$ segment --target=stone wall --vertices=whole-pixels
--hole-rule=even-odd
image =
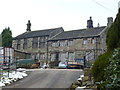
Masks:
[[[59,54],[63,53],[65,54],[66,52],[66,58],[64,55],[62,56],[65,60],[69,58],[70,57],[72,57],[67,54],[72,52],[74,55],[74,60],[77,59],[84,59],[84,56],[87,60],[88,58],[92,60],[94,59],[95,60],[99,55],[103,53],[103,50],[101,49],[106,49],[102,46],[104,45],[103,43],[105,42],[101,41],[101,37],[102,37],[104,36],[97,36],[99,37],[84,38],[72,39],[72,41],[73,41],[71,45],[68,45],[68,42],[71,40],[66,40],[50,41],[49,43],[48,52],[51,54],[49,55],[58,53]],[[62,42],[66,43],[67,41],[67,44],[63,44],[63,46],[60,45],[61,43]],[[51,60],[51,57],[48,59]],[[104,40],[106,38],[103,38],[103,39]],[[53,44],[54,42],[54,46]],[[60,60],[59,58],[58,60]],[[60,56],[59,57],[60,59]]]
[[[23,48],[24,43],[24,39],[19,39],[20,41],[20,46],[19,50],[17,47],[18,43],[18,40],[13,40],[13,45],[14,49],[22,52],[31,53],[31,58],[37,59],[38,60],[42,62],[50,62],[54,57],[56,58],[57,56],[58,60],[65,60],[63,59],[68,60],[83,59],[85,58],[87,60],[93,60],[93,59],[95,60],[98,56],[104,52],[105,52],[106,48],[106,38],[107,28],[105,28],[100,34],[100,35],[92,37],[88,37],[75,39],[67,39],[63,40],[49,41],[48,44],[48,48],[47,45],[47,41],[49,38],[50,37],[45,38],[45,46],[41,48],[39,46],[40,42],[39,41],[41,37],[37,37],[38,39],[38,46],[37,48],[33,48],[33,42],[34,38],[27,38],[27,48]]]

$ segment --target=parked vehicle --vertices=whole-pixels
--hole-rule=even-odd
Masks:
[[[17,68],[33,68],[33,66],[36,67],[35,62],[33,59],[21,59],[17,60]],[[32,65],[33,64],[35,65]]]
[[[67,69],[83,69],[83,63],[82,63],[75,61],[68,61],[67,64]]]
[[[67,62],[60,62],[58,66],[60,68],[67,68]]]
[[[67,69],[83,69],[83,66],[82,65],[74,64],[68,64],[67,67]]]

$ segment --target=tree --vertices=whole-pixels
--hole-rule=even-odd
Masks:
[[[107,35],[106,39],[107,47],[108,51],[113,50],[118,47],[120,47],[120,8],[119,11],[114,22],[109,29]]]
[[[1,34],[2,36],[2,46],[5,47],[12,47],[12,33],[9,27],[4,29],[3,30]]]
[[[109,29],[107,33],[106,39],[107,47],[107,52],[105,53],[99,57],[97,59],[94,64],[92,68],[92,74],[95,81],[96,82],[97,82],[102,86],[106,87],[107,88],[117,88],[118,86],[119,83],[120,85],[120,82],[117,81],[120,81],[120,74],[118,76],[118,73],[120,73],[120,54],[115,57],[112,57],[117,54],[114,53],[113,55],[114,49],[119,48],[120,48],[120,9],[119,10],[114,22]],[[117,70],[119,71],[116,71],[116,69],[117,67],[118,68]],[[119,64],[117,64],[118,62],[119,60]],[[118,65],[119,67],[115,66]],[[120,52],[120,49],[118,51]],[[116,57],[118,57],[119,55],[119,58]]]

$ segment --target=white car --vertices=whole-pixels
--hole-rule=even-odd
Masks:
[[[60,62],[58,66],[60,68],[67,68],[67,62]]]

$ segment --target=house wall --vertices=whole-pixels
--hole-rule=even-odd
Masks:
[[[71,60],[73,61],[79,59],[84,59],[84,58],[89,61],[91,60],[95,60],[98,56],[104,52],[105,47],[103,43],[104,43],[105,38],[105,34],[102,34],[102,36],[86,38],[74,39],[69,40],[69,39],[64,40],[50,41],[49,44],[49,48],[48,50],[50,51],[48,51],[51,56],[50,56],[49,60],[52,61],[58,60],[60,61],[64,61],[68,60],[71,61]],[[56,54],[58,54],[58,58],[56,60]],[[69,54],[70,53],[72,54]]]
[[[109,28],[111,27],[109,26],[105,28],[101,34],[100,32],[100,36],[101,40],[100,41],[101,45],[100,43],[101,47],[100,45],[101,49],[107,50],[106,39],[106,37],[108,29]]]
[[[105,52],[106,48],[106,34],[107,30],[106,27],[104,31],[103,29],[103,33],[102,31],[97,37],[89,37],[74,39],[67,39],[63,40],[49,41],[48,44],[48,48],[47,45],[47,40],[53,36],[32,37],[34,38],[26,38],[27,40],[27,47],[25,48],[23,48],[25,43],[25,39],[19,39],[13,40],[13,45],[14,49],[22,52],[31,53],[31,58],[36,59],[44,63],[45,62],[56,61],[54,60],[62,61],[69,60],[73,61],[77,59],[86,59],[87,61],[94,60],[101,54],[104,52]],[[44,42],[45,47],[40,47],[40,43],[41,43]],[[34,48],[33,46],[33,42],[37,43],[37,47],[36,48],[36,44]],[[18,48],[18,44],[20,43],[20,48]],[[55,32],[50,35],[54,34],[56,35],[56,32]],[[45,38],[44,39],[42,42],[41,38]],[[59,31],[57,34],[60,33]],[[21,42],[18,42],[19,41]],[[35,42],[36,41],[38,42]]]
[[[46,32],[45,35],[43,35],[39,37],[26,38],[20,39],[15,38],[17,39],[13,39],[12,44],[12,46],[15,50],[27,53],[31,53],[31,58],[39,60],[43,62],[46,62],[46,59],[49,58],[50,55],[48,56],[49,53],[47,53],[47,40],[55,36],[64,31],[63,28],[55,28],[57,29],[52,31],[46,35]],[[33,41],[35,43],[33,46]],[[27,40],[27,44],[25,43]]]
[[[22,52],[31,53],[31,58],[39,60],[45,60],[46,59],[45,55],[46,57],[46,48],[47,42],[46,42],[48,38],[48,36],[44,36],[42,37],[36,37],[38,40],[37,45],[36,43],[36,47],[33,47],[33,41],[35,41],[34,38],[27,38],[27,48],[22,47],[24,46],[24,39],[19,39],[20,41],[20,48],[17,48],[18,42],[18,40],[13,40],[13,47],[17,50]],[[41,38],[42,38],[46,39],[44,40],[44,47],[39,47],[41,42],[42,44],[43,42],[40,41]],[[21,56],[20,55],[20,57],[21,57]]]

